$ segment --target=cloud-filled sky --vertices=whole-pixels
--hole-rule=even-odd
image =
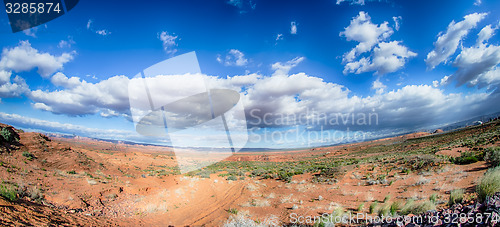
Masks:
[[[23,32],[12,33],[5,10],[0,12],[0,122],[35,131],[54,132],[101,138],[163,144],[169,144],[169,138],[141,136],[136,132],[129,104],[129,83],[139,72],[161,61],[195,51],[203,77],[211,86],[231,89],[240,93],[240,101],[244,104],[246,118],[227,116],[231,120],[245,122],[250,132],[248,147],[305,147],[347,142],[353,133],[366,139],[406,132],[429,129],[473,117],[500,111],[500,35],[500,1],[427,1],[365,0],[281,1],[248,0],[190,1],[124,1],[119,4],[114,2],[82,1],[62,17]],[[332,135],[324,138],[315,133]]]

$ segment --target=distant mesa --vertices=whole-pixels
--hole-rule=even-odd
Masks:
[[[444,131],[442,129],[438,129],[433,132],[435,134],[439,133],[443,133]]]

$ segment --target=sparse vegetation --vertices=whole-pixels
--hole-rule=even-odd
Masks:
[[[483,159],[484,153],[468,152],[462,152],[460,157],[452,157],[450,158],[450,162],[455,163],[453,164],[464,165],[474,163],[479,161]]]
[[[391,198],[391,197],[390,193],[389,195],[386,195],[383,201],[383,203],[387,203]]]
[[[438,195],[435,193],[433,193],[430,197],[429,195],[429,200],[435,204],[436,204],[438,199]]]
[[[228,213],[236,215],[238,214],[238,210],[235,208],[230,208],[228,211]]]
[[[17,190],[15,186],[14,185],[2,183],[1,185],[0,183],[0,196],[10,201],[16,201],[17,199]]]
[[[35,159],[35,156],[29,152],[27,151],[25,151],[21,154],[28,159],[29,161],[33,161],[31,160]]]
[[[357,210],[358,212],[362,212],[364,209],[365,205],[366,204],[362,203],[358,205],[358,209]]]
[[[371,214],[375,213],[378,207],[378,202],[376,201],[372,203],[371,204],[369,208],[369,213]]]
[[[401,214],[403,215],[414,214],[419,214],[432,210],[436,210],[436,205],[432,202],[430,200],[424,201],[420,203],[415,203],[414,200],[408,200],[401,210]]]
[[[449,206],[451,206],[457,203],[461,203],[463,200],[465,190],[463,189],[456,189],[451,191],[448,203]]]
[[[391,207],[391,205],[389,204],[384,204],[383,206],[378,209],[378,215],[381,216],[387,216],[389,214]]]
[[[495,167],[500,165],[500,147],[490,147],[485,149],[485,160],[492,164]]]
[[[390,212],[392,215],[396,215],[398,211],[399,212],[401,210],[402,206],[401,202],[399,201],[394,201],[390,207]]]
[[[497,192],[500,192],[500,167],[495,167],[495,168],[488,170],[482,178],[476,188],[476,193],[477,191],[479,201],[483,201],[488,197],[492,195]]]

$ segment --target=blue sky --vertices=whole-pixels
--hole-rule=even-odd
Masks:
[[[315,110],[331,119],[337,114],[378,114],[379,122],[375,125],[310,125],[298,123],[282,124],[248,124],[252,139],[276,132],[325,130],[329,132],[357,131],[366,139],[395,133],[425,129],[488,113],[499,112],[498,97],[500,52],[498,30],[500,19],[500,1],[371,1],[367,0],[343,1],[293,1],[225,0],[221,1],[135,1],[82,1],[64,16],[24,32],[12,33],[5,10],[0,13],[0,45],[2,52],[0,63],[0,122],[31,130],[75,134],[83,136],[160,143],[167,140],[140,136],[136,133],[131,119],[127,94],[127,81],[144,69],[160,61],[194,51],[196,52],[202,73],[214,79],[218,78],[241,93],[248,122],[263,116],[264,112],[276,119],[284,113],[295,116],[307,115],[307,110]],[[294,137],[290,140],[250,141],[247,147],[298,147],[324,145],[343,141],[299,139]],[[247,83],[234,84],[230,78],[241,76]],[[262,110],[258,116],[249,116],[252,109]]]

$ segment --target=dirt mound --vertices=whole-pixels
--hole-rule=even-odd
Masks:
[[[442,129],[438,129],[433,132],[435,134],[439,133],[443,133],[444,131]]]

